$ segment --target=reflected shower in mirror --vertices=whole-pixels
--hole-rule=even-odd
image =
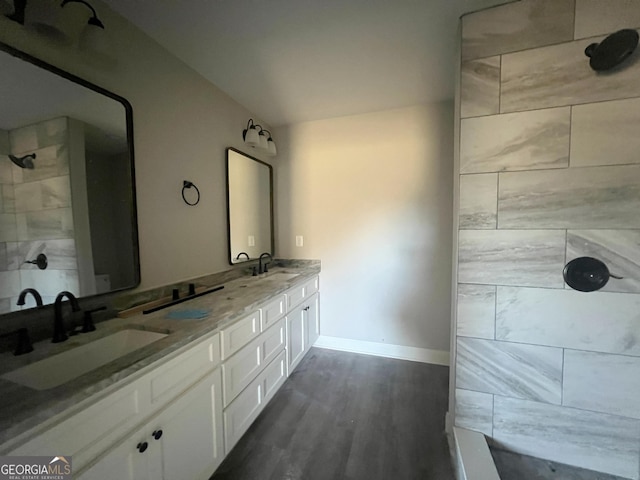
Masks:
[[[138,245],[135,207],[131,107],[124,99],[5,45],[0,44],[0,253],[0,314],[22,308],[16,305],[19,293],[26,288],[34,288],[40,292],[45,304],[53,302],[58,291],[70,291],[79,298],[134,287],[139,283]],[[35,306],[30,296],[26,308]],[[46,263],[35,261],[43,256],[47,259]]]
[[[232,148],[227,148],[227,187],[228,209],[228,231],[230,263],[234,264],[258,259],[263,252],[274,254],[273,205],[273,175],[271,166],[259,160]]]

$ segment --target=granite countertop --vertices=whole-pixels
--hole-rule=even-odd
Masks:
[[[183,351],[185,346],[201,338],[224,329],[254,311],[272,297],[308,280],[320,272],[320,262],[310,262],[286,268],[278,267],[266,274],[258,277],[245,276],[224,282],[222,289],[147,315],[139,314],[126,318],[116,318],[97,324],[97,331],[71,337],[63,343],[53,344],[48,340],[34,344],[34,351],[26,355],[14,356],[8,352],[0,355],[0,375],[125,329],[130,328],[168,334],[167,336],[57,387],[46,390],[35,390],[0,378],[0,412],[0,454],[6,454],[26,440],[12,441],[16,437],[30,431],[30,438],[38,434],[41,428],[47,428],[105,396],[173,358]],[[206,318],[195,320],[174,320],[165,318],[171,312],[191,309],[205,309],[211,311]],[[277,273],[298,274],[294,279]]]

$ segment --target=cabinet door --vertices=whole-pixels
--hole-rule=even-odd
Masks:
[[[218,369],[165,410],[149,425],[151,434],[149,438],[150,448],[157,448],[161,450],[160,461],[161,465],[152,465],[152,471],[159,467],[162,473],[153,471],[150,478],[167,480],[208,479],[221,462],[224,455],[222,427],[222,382],[220,370]],[[161,431],[161,436],[157,435]]]
[[[307,328],[306,323],[307,319],[304,305],[300,305],[288,312],[287,319],[287,358],[288,376],[293,371],[304,355],[307,343]]]
[[[104,455],[99,461],[76,477],[80,480],[141,480],[152,479],[149,475],[149,445],[144,430],[140,430],[127,438],[117,446]],[[140,451],[137,445],[147,442],[147,448]]]
[[[308,341],[307,350],[315,343],[320,335],[320,325],[319,302],[319,293],[314,293],[304,304],[306,309],[307,306],[309,310],[305,310],[307,316],[308,336]]]

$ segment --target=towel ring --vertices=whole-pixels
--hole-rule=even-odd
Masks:
[[[183,182],[182,193],[182,197],[185,203],[190,206],[193,206],[198,204],[200,200],[200,194],[199,190],[196,185],[189,181],[185,180]],[[196,190],[197,194],[197,199],[196,201],[192,203],[187,200],[185,194],[185,189],[189,188],[193,188],[192,187]]]

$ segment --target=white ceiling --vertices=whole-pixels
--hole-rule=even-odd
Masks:
[[[174,54],[264,121],[274,126],[440,101],[453,98],[458,18],[464,13],[505,2],[505,0],[268,0],[104,0],[113,8]]]

